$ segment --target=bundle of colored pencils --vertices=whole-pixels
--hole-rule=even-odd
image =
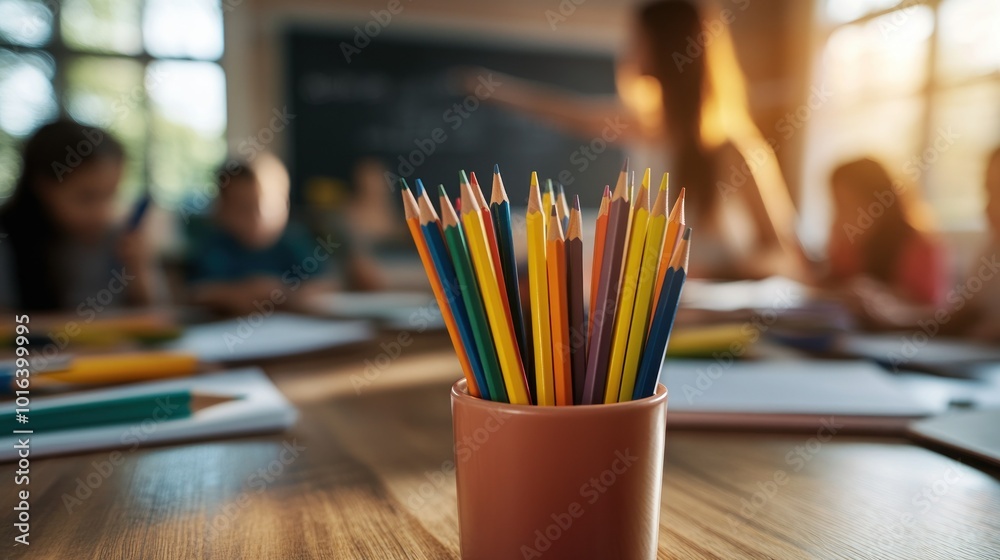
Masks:
[[[440,217],[419,178],[413,190],[402,180],[402,193],[406,219],[462,367],[470,395],[511,404],[561,405],[614,403],[648,397],[654,394],[685,279],[689,256],[691,229],[684,224],[684,189],[667,215],[667,177],[665,173],[650,205],[650,169],[646,170],[636,195],[626,161],[613,191],[606,185],[597,219],[588,318],[585,313],[582,224],[578,195],[571,209],[562,186],[555,190],[550,180],[542,187],[532,172],[526,220],[529,297],[526,316],[522,311],[509,201],[498,168],[494,167],[491,200],[488,204],[474,174],[460,173],[460,198],[454,206],[443,186],[438,186]]]

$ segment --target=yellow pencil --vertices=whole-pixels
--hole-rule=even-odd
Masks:
[[[556,207],[551,209],[549,220],[546,252],[549,289],[552,359],[555,397],[555,404],[562,406],[573,404],[573,391],[569,333],[565,239]],[[541,405],[541,396],[538,401]]]
[[[649,170],[647,169],[632,209],[632,218],[620,292],[618,309],[615,319],[607,376],[604,403],[617,403],[628,342],[628,337],[638,283],[649,216]]]
[[[685,188],[682,187],[668,217],[666,232],[663,241],[663,246],[656,283],[653,292],[652,309],[656,309],[664,279],[675,249],[679,243],[685,224],[684,206],[685,196]]]
[[[535,382],[538,405],[555,405],[553,366],[551,348],[550,316],[547,277],[545,216],[541,211],[543,203],[541,199],[535,173],[533,172],[530,186],[526,222],[528,245],[528,266],[529,290],[534,358]]]
[[[479,282],[491,329],[497,348],[506,389],[511,404],[531,404],[527,389],[526,377],[514,339],[514,333],[504,307],[497,277],[501,272],[495,270],[488,244],[482,214],[476,202],[476,198],[469,183],[463,182],[461,186],[462,219],[474,266]]]
[[[645,343],[652,311],[651,302],[661,256],[666,225],[667,192],[668,176],[665,172],[650,214],[635,300],[627,342],[626,355],[622,372],[621,386],[618,396],[618,402],[625,402],[632,399],[637,373]]]

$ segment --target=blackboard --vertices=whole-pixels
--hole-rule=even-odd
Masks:
[[[580,194],[583,205],[597,206],[604,183],[614,184],[623,157],[620,150],[610,147],[584,158],[580,151],[594,140],[569,135],[525,115],[480,100],[462,90],[458,76],[490,69],[582,93],[609,94],[614,92],[613,55],[507,42],[485,41],[470,37],[445,39],[433,34],[395,33],[390,26],[366,43],[358,38],[356,29],[322,29],[297,25],[286,30],[287,94],[292,115],[289,150],[295,201],[302,204],[304,186],[320,179],[351,190],[352,170],[361,159],[376,158],[392,175],[421,179],[431,188],[440,183],[457,195],[458,170],[475,171],[487,188],[494,162],[499,164],[513,205],[525,204],[531,170],[537,171],[540,178],[564,179],[569,194]],[[489,92],[485,84],[480,93]]]

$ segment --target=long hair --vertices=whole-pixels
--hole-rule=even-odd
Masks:
[[[855,200],[866,201],[878,205],[882,214],[872,218],[872,226],[861,234],[866,237],[866,242],[861,244],[861,265],[866,273],[880,280],[889,281],[907,241],[917,234],[928,233],[934,229],[931,213],[915,188],[893,180],[882,164],[870,158],[863,158],[840,165],[832,172],[830,182],[835,198],[850,194]]]
[[[63,238],[63,233],[53,221],[39,191],[41,181],[57,182],[71,174],[72,170],[104,158],[124,159],[124,151],[121,144],[101,129],[83,125],[71,120],[60,120],[41,126],[23,146],[21,173],[12,196],[4,206],[0,207],[0,227],[9,237],[4,241],[10,244],[14,263],[14,275],[20,309],[53,310],[60,306],[59,296],[64,279],[58,278],[53,265],[55,247]],[[68,154],[74,154],[73,162],[75,166],[70,165]]]
[[[794,224],[796,213],[772,147],[764,138],[750,117],[745,81],[736,56],[728,27],[715,5],[701,10],[690,0],[660,0],[647,5],[639,12],[639,25],[650,46],[651,68],[646,69],[660,82],[665,124],[671,135],[676,150],[675,175],[680,186],[688,187],[687,196],[703,209],[713,206],[720,195],[719,178],[715,173],[712,150],[730,142],[748,163],[746,171],[755,179],[769,217],[775,224]],[[779,230],[779,240],[786,250],[798,250],[796,242],[781,235]]]

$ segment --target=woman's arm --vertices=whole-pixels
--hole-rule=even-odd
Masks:
[[[545,121],[555,127],[584,138],[596,138],[606,134],[606,129],[613,128],[620,141],[639,133],[630,112],[615,95],[591,96],[575,93],[486,69],[468,71],[463,78],[464,87],[469,94],[477,96],[481,101],[494,103]],[[484,79],[496,85],[493,91],[486,94],[482,87]]]

